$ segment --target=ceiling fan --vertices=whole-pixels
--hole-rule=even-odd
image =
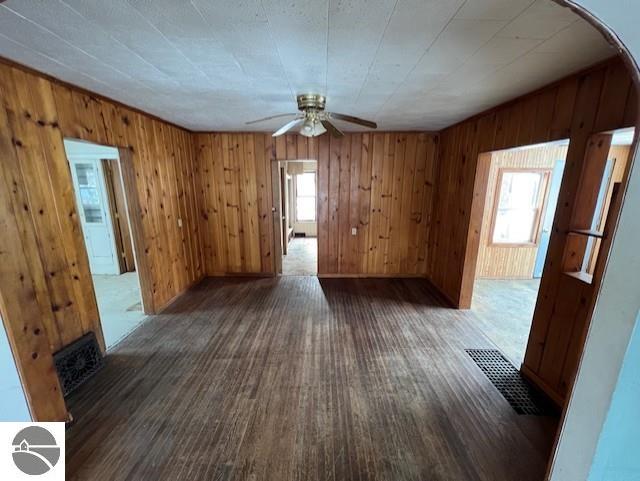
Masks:
[[[377,125],[376,123],[353,116],[325,111],[326,98],[318,94],[302,94],[297,96],[297,101],[299,113],[291,113],[275,115],[252,121],[245,123],[248,125],[277,118],[295,116],[295,118],[273,133],[274,137],[280,136],[293,129],[297,129],[300,134],[307,137],[313,137],[321,135],[328,131],[335,137],[341,137],[345,134],[333,124],[331,120],[339,120],[375,129]]]

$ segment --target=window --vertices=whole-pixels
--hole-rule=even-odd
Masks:
[[[295,179],[296,185],[296,222],[315,222],[316,218],[316,176],[315,172],[306,172],[302,174],[297,174]]]
[[[80,197],[84,214],[85,222],[95,224],[103,223],[102,210],[100,195],[98,188],[98,183],[97,170],[93,164],[85,163],[77,163],[75,166]]]
[[[500,170],[498,178],[498,189],[496,193],[496,200],[492,235],[491,237],[494,244],[536,244],[538,231],[549,174],[549,171],[537,170]]]

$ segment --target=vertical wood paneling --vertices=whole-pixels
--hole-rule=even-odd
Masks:
[[[129,155],[126,175],[136,199],[129,198],[129,208],[142,232],[134,233],[146,307],[157,311],[204,274],[199,246],[199,223],[195,217],[196,192],[192,174],[194,151],[190,133],[132,110],[12,66],[0,64],[1,177],[8,188],[2,207],[3,237],[1,254],[12,262],[3,262],[0,296],[2,315],[33,416],[38,420],[65,420],[67,415],[50,355],[92,330],[104,348],[96,301],[75,200],[63,139],[72,138],[121,147]],[[180,218],[184,227],[177,227]]]
[[[0,311],[33,418],[44,420],[62,420],[66,418],[66,409],[58,379],[52,369],[53,364],[51,342],[61,342],[52,310],[41,308],[51,304],[49,292],[44,281],[42,261],[38,255],[32,255],[38,248],[25,187],[21,180],[19,161],[15,147],[15,140],[9,136],[10,126],[6,110],[0,107],[0,153],[2,164],[0,171],[0,231],[3,235],[0,250]],[[4,81],[0,85],[0,97],[4,97],[6,93]]]
[[[317,209],[319,260],[319,273],[326,275],[394,275],[425,276],[427,244],[431,211],[433,178],[437,152],[437,136],[420,133],[356,133],[337,139],[326,136],[309,139],[302,136],[289,135],[273,139],[269,134],[196,134],[197,158],[202,175],[199,188],[202,200],[200,219],[207,274],[220,275],[237,273],[270,275],[274,270],[271,252],[273,248],[272,197],[269,181],[272,160],[318,160],[318,199]],[[218,222],[220,206],[224,206],[225,222]],[[224,162],[224,174],[214,168]],[[224,185],[220,184],[220,175],[224,175]],[[356,228],[356,235],[351,235],[352,228]]]
[[[567,138],[570,142],[558,206],[523,370],[558,401],[562,402],[569,388],[580,350],[568,348],[571,341],[583,335],[596,289],[562,273],[561,265],[567,228],[575,205],[575,198],[588,140],[591,134],[604,130],[633,126],[636,120],[637,97],[625,68],[617,58],[592,69],[563,80],[544,89],[446,129],[441,134],[441,146],[434,207],[434,223],[430,243],[430,279],[455,305],[469,308],[480,239],[478,227],[483,211],[473,196],[479,153]]]
[[[330,241],[328,228],[329,224],[329,172],[330,147],[330,140],[327,135],[320,137],[318,144],[317,187],[317,232],[318,252],[329,252],[329,243]],[[318,272],[329,272],[329,260],[326,254],[318,257]]]
[[[273,247],[273,228],[271,208],[273,204],[271,188],[271,164],[273,152],[273,141],[270,135],[248,133],[222,134],[195,134],[196,156],[201,174],[199,181],[202,201],[199,216],[206,270],[207,275],[246,274],[272,273],[274,268],[272,251]]]

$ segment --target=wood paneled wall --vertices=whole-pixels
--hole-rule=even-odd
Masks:
[[[455,305],[468,308],[475,270],[475,257],[478,250],[479,240],[484,202],[474,198],[477,161],[479,153],[570,138],[567,173],[580,167],[589,134],[594,132],[634,125],[637,96],[631,85],[631,78],[621,61],[615,59],[585,72],[568,78],[543,89],[446,129],[441,133],[440,150],[434,203],[432,235],[430,245],[430,275],[432,281]]]
[[[581,351],[584,331],[595,295],[594,284],[586,284],[562,273],[561,265],[564,247],[588,140],[592,133],[635,125],[638,99],[629,74],[620,60],[614,59],[534,93],[451,127],[441,133],[441,146],[430,251],[431,281],[460,308],[470,306],[481,228],[484,198],[477,184],[485,174],[477,171],[479,153],[566,138],[570,139],[566,166],[558,206],[523,370],[561,404],[570,386]]]
[[[274,139],[268,134],[244,133],[197,134],[196,139],[198,160],[201,173],[201,218],[207,274],[258,273],[271,275],[274,271],[274,251],[272,214],[271,163],[277,160],[317,159],[318,163],[318,249],[319,275],[426,275],[427,242],[429,231],[434,169],[437,156],[437,136],[424,133],[348,133],[343,139],[334,139],[327,135],[310,139],[297,135],[288,135]],[[357,229],[355,237],[350,233],[353,227]]]
[[[129,203],[140,207],[133,214],[142,230],[137,237],[143,242],[137,252],[140,275],[149,291],[147,300],[153,310],[158,310],[203,275],[195,180],[197,173],[191,136],[189,132],[116,104],[11,65],[0,64],[0,219],[2,240],[0,250],[0,308],[32,413],[36,420],[65,420],[67,415],[52,360],[53,353],[90,331],[94,331],[100,343],[104,345],[90,272],[74,198],[71,178],[63,143],[65,136],[125,148],[129,185],[138,196]]]
[[[506,279],[511,278],[528,279],[532,278],[539,244],[514,246],[508,245],[496,245],[491,242],[491,227],[495,213],[495,205],[498,192],[498,181],[500,169],[545,169],[552,170],[557,160],[566,158],[567,146],[555,146],[551,145],[528,149],[510,150],[495,152],[491,154],[491,163],[481,230],[481,234],[476,273],[476,278],[489,278]],[[544,210],[541,216],[541,222],[544,221]]]
[[[272,136],[265,134],[243,133],[195,134],[198,167],[200,172],[200,229],[202,233],[205,273],[210,276],[240,274],[273,274],[273,237],[271,172]]]

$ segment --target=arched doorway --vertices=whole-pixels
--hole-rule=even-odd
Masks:
[[[640,306],[640,283],[629,281],[635,277],[640,260],[637,251],[637,240],[640,233],[640,216],[634,211],[640,203],[640,171],[632,166],[630,172],[614,238],[598,295],[592,313],[590,324],[585,336],[584,347],[575,378],[563,416],[562,422],[548,471],[548,479],[555,481],[574,481],[588,479],[592,468],[598,469],[593,463],[602,430],[614,400],[618,382],[625,383],[625,377],[619,377],[627,355],[637,348],[632,336]],[[555,0],[560,4],[568,6],[586,19],[612,43],[617,46],[637,89],[639,85],[637,62],[633,57],[640,55],[640,38],[634,26],[633,14],[629,15],[627,3],[602,0]],[[637,158],[637,148],[632,155],[634,165]],[[624,429],[629,430],[638,429],[628,424]]]

